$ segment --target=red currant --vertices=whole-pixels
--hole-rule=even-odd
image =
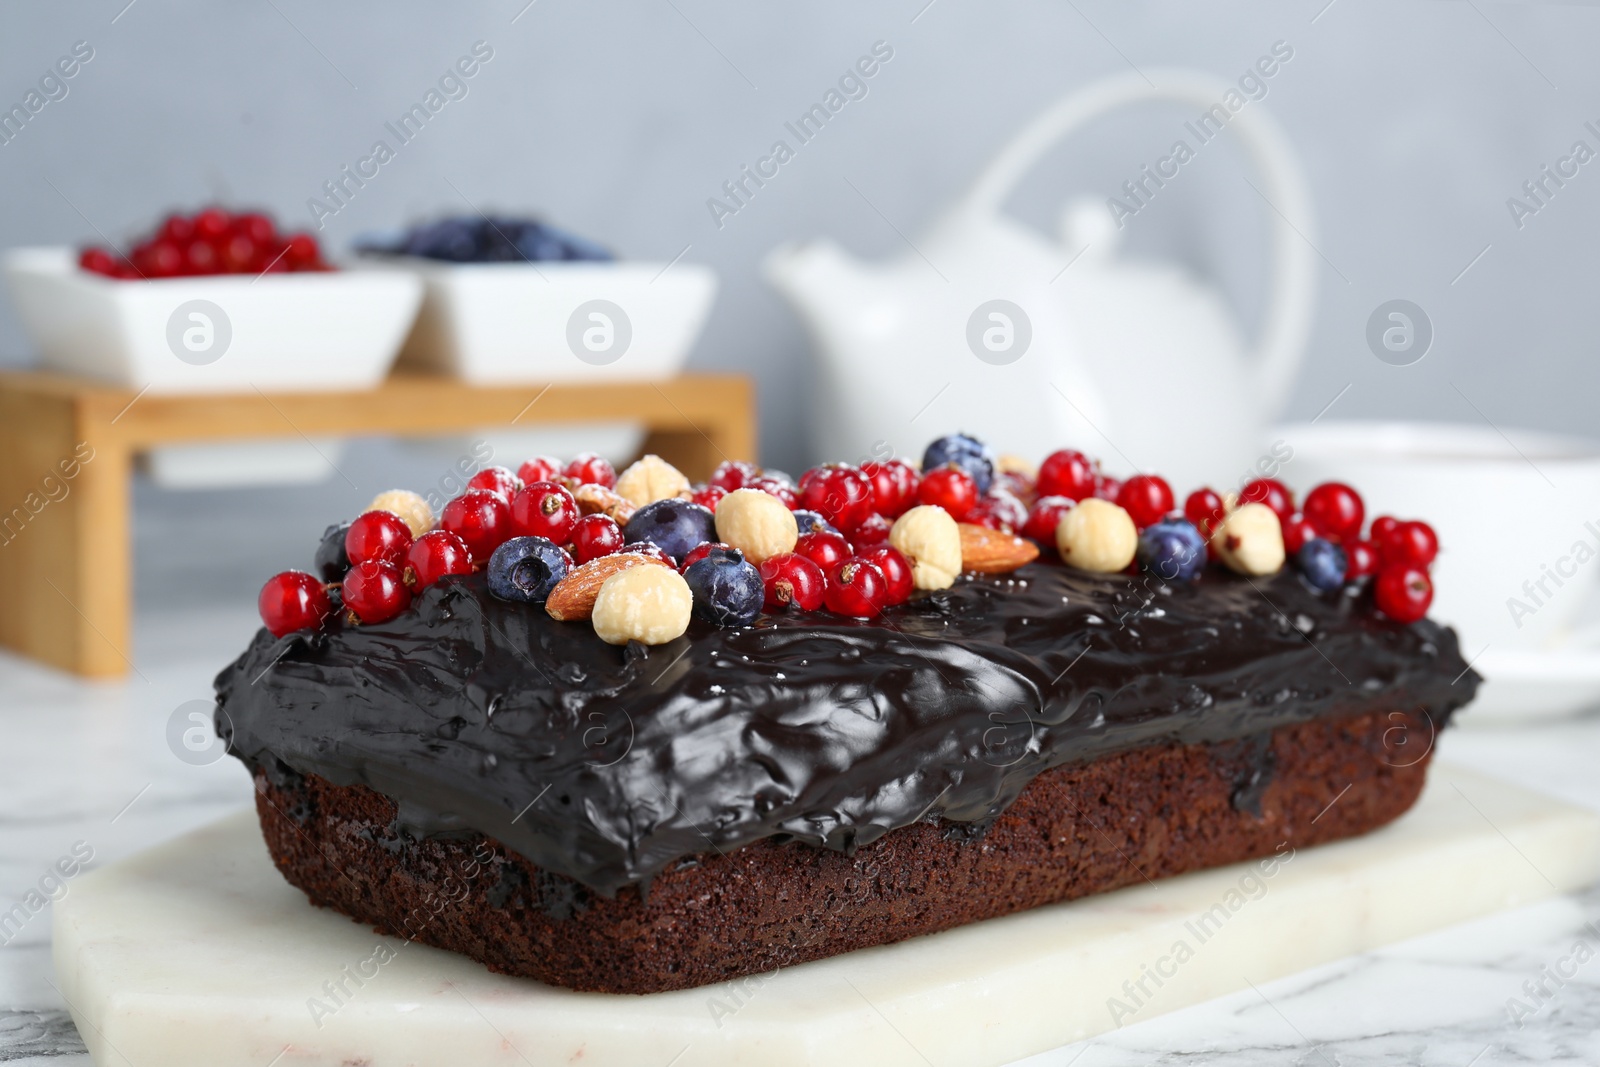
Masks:
[[[874,511],[874,482],[860,469],[847,464],[829,464],[808,470],[802,481],[799,497],[800,507],[818,512],[842,532],[851,532]]]
[[[504,466],[489,466],[474,474],[467,484],[468,489],[482,489],[494,492],[509,504],[522,485],[517,475]]]
[[[400,563],[412,542],[411,530],[399,516],[390,511],[376,510],[364,513],[353,520],[346,534],[345,547],[349,561],[353,564],[375,559],[395,563]]]
[[[910,597],[914,589],[912,567],[904,555],[892,547],[884,545],[863,552],[860,557],[878,566],[885,578],[886,584],[885,606],[895,606],[905,603]]]
[[[1005,490],[993,489],[982,497],[969,515],[967,521],[980,524],[1010,533],[1020,530],[1027,520],[1028,510],[1017,497]]]
[[[217,274],[221,269],[217,245],[212,241],[198,236],[182,249],[182,273],[196,276]]]
[[[994,485],[989,486],[990,493],[998,493],[1004,491],[1020,501],[1032,501],[1038,494],[1038,486],[1034,486],[1034,480],[1019,470],[1003,470],[995,475]]]
[[[725,460],[716,467],[710,479],[709,484],[729,492],[745,487],[760,474],[759,468],[749,462]]]
[[[193,220],[181,214],[172,214],[165,219],[158,230],[158,236],[165,239],[181,245],[186,243],[193,238],[195,230]]]
[[[656,544],[646,541],[640,541],[625,545],[619,552],[624,553],[632,553],[646,556],[658,562],[664,563],[676,569],[678,563]]]
[[[162,240],[157,240],[137,246],[132,253],[133,265],[145,276],[151,278],[163,278],[177,276],[185,271],[185,257],[181,248],[174,243]]]
[[[618,524],[608,516],[595,514],[581,517],[574,525],[570,535],[575,555],[579,564],[619,551],[624,546],[624,536]]]
[[[233,232],[218,242],[219,265],[224,273],[245,273],[253,271],[258,260],[257,247],[246,235]]]
[[[593,452],[580,453],[562,469],[565,477],[570,478],[581,484],[597,484],[608,489],[615,487],[616,473],[611,463]]]
[[[284,243],[286,247],[283,258],[286,268],[292,271],[314,269],[320,265],[320,250],[316,241],[311,235],[304,233],[296,233],[288,237]]]
[[[799,536],[794,552],[810,560],[826,572],[831,570],[835,565],[853,553],[852,545],[840,534],[827,531],[817,531]]]
[[[1174,496],[1168,483],[1161,476],[1140,474],[1127,479],[1119,490],[1116,501],[1133,519],[1137,528],[1142,529],[1155,524],[1171,512],[1174,506]]]
[[[1370,528],[1368,538],[1375,546],[1381,544],[1384,538],[1401,524],[1399,520],[1391,516],[1383,515],[1373,519]]]
[[[1346,580],[1348,581],[1369,576],[1376,572],[1379,562],[1378,553],[1370,541],[1360,540],[1348,543],[1345,547],[1347,557]]]
[[[944,467],[924,474],[918,487],[918,499],[921,504],[939,506],[958,522],[964,521],[977,503],[978,497],[977,485],[972,476],[958,466],[951,464]]]
[[[1405,565],[1425,568],[1436,558],[1438,546],[1436,535],[1429,524],[1419,521],[1404,521],[1388,530],[1376,544],[1384,566]]]
[[[822,569],[811,560],[792,552],[767,558],[759,567],[764,587],[764,608],[771,613],[792,606],[802,611],[814,611],[822,606],[826,581]]]
[[[1364,505],[1362,499],[1354,489],[1342,483],[1330,482],[1318,485],[1309,492],[1302,504],[1303,515],[1320,537],[1338,544],[1359,538],[1364,519]]]
[[[701,505],[714,513],[718,504],[730,491],[716,485],[701,484],[691,487],[692,502]]]
[[[1319,537],[1319,531],[1302,515],[1297,514],[1291,516],[1281,527],[1284,546],[1286,553],[1291,556],[1297,554],[1306,541]]]
[[[413,542],[406,553],[402,579],[413,592],[419,592],[443,576],[470,574],[473,568],[473,558],[465,542],[457,535],[447,530],[435,530],[424,534]]]
[[[1057,544],[1056,533],[1061,516],[1075,506],[1076,501],[1066,496],[1046,496],[1040,498],[1029,512],[1021,531],[1026,536],[1050,548],[1054,548]]]
[[[861,469],[872,482],[874,511],[889,519],[896,518],[915,503],[920,474],[905,461],[898,459],[891,459],[883,463],[869,462],[862,465]]]
[[[1095,464],[1081,452],[1070,450],[1060,450],[1049,455],[1040,466],[1037,481],[1037,491],[1043,496],[1058,496],[1077,501],[1096,495],[1096,477]]]
[[[217,207],[208,207],[193,217],[193,228],[195,236],[207,239],[215,239],[223,237],[228,232],[232,220],[227,212]]]
[[[1378,609],[1397,622],[1412,623],[1424,617],[1431,603],[1433,592],[1430,578],[1425,570],[1416,566],[1386,564],[1379,572],[1374,585],[1374,598]]]
[[[370,560],[353,566],[345,575],[342,585],[343,602],[360,622],[370,624],[380,623],[396,617],[410,605],[411,594],[404,582],[401,570],[392,563],[374,560]]]
[[[440,527],[456,534],[465,542],[474,560],[487,562],[495,549],[514,534],[510,508],[496,493],[480,489],[470,489],[446,504],[441,515]]]
[[[273,222],[267,215],[257,212],[245,212],[234,215],[230,229],[233,233],[247,237],[256,245],[264,247],[276,243],[278,236]]]
[[[557,482],[562,472],[562,465],[558,459],[546,456],[537,456],[521,464],[517,475],[523,486],[538,482]]]
[[[114,276],[117,269],[117,259],[104,249],[91,247],[83,250],[80,254],[78,263],[81,269],[103,275]]]
[[[887,581],[878,565],[860,557],[850,556],[829,570],[824,595],[824,601],[828,609],[837,614],[860,618],[870,618],[879,614],[885,606],[888,594]]]
[[[1271,478],[1259,478],[1246,483],[1240,491],[1240,503],[1263,503],[1278,516],[1280,522],[1286,522],[1294,512],[1294,503],[1292,494],[1282,482]]]
[[[312,575],[298,571],[287,571],[273,576],[263,585],[258,598],[258,611],[268,630],[277,638],[300,630],[318,628],[332,611],[331,601],[322,583]]]
[[[1122,481],[1113,477],[1104,475],[1097,475],[1095,482],[1094,497],[1112,502],[1116,502],[1122,487]]]
[[[691,565],[709,556],[713,550],[733,551],[731,547],[724,543],[707,541],[699,544],[689,551],[685,556],[680,570],[686,573]]]
[[[850,541],[860,550],[887,543],[892,529],[891,523],[880,514],[871,514],[852,531]]]
[[[787,480],[766,476],[761,476],[752,480],[746,487],[758,489],[771,495],[780,500],[792,511],[800,507],[799,498],[793,486]]]
[[[1217,493],[1209,488],[1201,488],[1191,493],[1186,499],[1184,507],[1185,517],[1201,532],[1202,536],[1208,538],[1225,515],[1223,500]]]
[[[578,504],[572,494],[562,486],[551,482],[537,482],[526,486],[515,494],[511,501],[509,513],[512,526],[518,535],[543,537],[558,545],[568,543],[581,514]]]

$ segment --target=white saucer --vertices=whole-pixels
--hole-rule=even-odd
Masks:
[[[1471,664],[1485,680],[1475,700],[1456,721],[1462,726],[1503,726],[1568,717],[1600,706],[1600,649],[1576,641],[1555,649],[1519,650],[1485,649]]]

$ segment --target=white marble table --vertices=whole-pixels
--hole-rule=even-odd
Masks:
[[[1567,957],[1584,923],[1600,924],[1600,891],[1591,890],[1453,928],[1134,1025],[1087,1043],[1035,1057],[1028,1064],[1087,1067],[1133,1064],[1449,1064],[1456,1065],[1600,1063],[1600,960],[1587,960],[1560,989],[1540,973]],[[168,722],[180,705],[207,698],[212,674],[243,645],[256,623],[248,611],[190,606],[141,613],[133,657],[138,671],[120,684],[86,684],[11,657],[0,661],[0,913],[38,887],[61,859],[93,849],[92,867],[121,858],[249,804],[249,785],[241,768],[228,758],[200,766],[177,758],[167,740]],[[87,1066],[89,1061],[56,987],[49,954],[50,914],[44,909],[24,921],[0,949],[0,1063]],[[1452,730],[1439,741],[1445,757],[1600,810],[1600,717],[1519,731]],[[1512,997],[1535,1009],[1518,1027],[1507,1009]],[[1548,997],[1527,992],[1543,979]]]

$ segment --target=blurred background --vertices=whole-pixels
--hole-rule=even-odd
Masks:
[[[683,0],[627,5],[547,0],[451,5],[314,5],[288,0],[239,5],[113,0],[109,3],[10,8],[0,37],[1,99],[9,107],[80,40],[94,57],[0,152],[0,246],[122,242],[148,231],[167,212],[213,201],[268,210],[285,227],[308,227],[337,258],[358,235],[452,212],[536,213],[638,260],[707,264],[721,286],[687,366],[748,372],[759,386],[761,460],[795,473],[826,455],[814,436],[816,364],[801,321],[759,273],[761,258],[784,241],[829,235],[865,261],[899,256],[1027,119],[1070,91],[1107,76],[1180,65],[1234,81],[1279,41],[1293,49],[1257,103],[1281,123],[1307,174],[1314,205],[1317,279],[1312,334],[1284,416],[1308,420],[1338,395],[1337,416],[1493,422],[1582,432],[1590,423],[1600,366],[1588,353],[1599,179],[1582,170],[1519,227],[1506,202],[1587,133],[1600,76],[1588,52],[1600,15],[1591,4],[1312,1],[1305,3],[962,2],[730,6]],[[335,477],[316,487],[175,494],[137,485],[140,586],[181,569],[185,588],[251,593],[266,567],[299,560],[309,528],[351,504],[349,486]],[[1266,308],[1269,221],[1234,137],[1225,135],[1192,162],[1121,231],[1122,255],[1178,264],[1221,293],[1241,329],[1253,336]],[[1045,156],[1008,204],[1015,218],[1054,234],[1062,202],[1079,194],[1102,202],[1166,151],[1192,108],[1149,103],[1100,119]],[[340,211],[318,220],[307,205],[478,40],[491,45],[494,59]],[[851,104],[734,215],[717,220],[707,204],[879,40],[894,53]],[[1436,335],[1426,359],[1402,368],[1375,359],[1364,338],[1374,308],[1399,297],[1425,308]],[[433,474],[439,460],[377,440],[354,444],[339,465],[362,487]],[[25,367],[37,358],[10,303],[0,303],[0,364]],[[918,424],[931,437],[961,424],[961,397],[952,390]],[[207,552],[193,555],[195,515],[207,517]],[[239,492],[266,506],[232,507]]]

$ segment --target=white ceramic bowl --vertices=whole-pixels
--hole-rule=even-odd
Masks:
[[[23,325],[41,352],[44,368],[90,376],[157,393],[336,390],[374,387],[387,374],[414,319],[423,291],[416,274],[401,269],[190,277],[137,281],[116,280],[81,270],[68,248],[21,248],[4,254],[4,272]]]
[[[425,281],[426,297],[402,358],[405,364],[433,369],[479,384],[659,379],[672,376],[682,367],[707,317],[718,283],[711,269],[692,264],[562,262],[458,264],[398,256],[373,261],[413,271]]]
[[[1458,628],[1465,656],[1472,657],[1490,647],[1496,651],[1550,649],[1564,644],[1573,621],[1600,586],[1600,442],[1523,430],[1477,425],[1329,421],[1279,427],[1274,436],[1294,449],[1280,476],[1303,491],[1326,479],[1347,482],[1364,496],[1369,517],[1383,514],[1428,520],[1439,536],[1439,555],[1432,569],[1436,595],[1429,615]]]

